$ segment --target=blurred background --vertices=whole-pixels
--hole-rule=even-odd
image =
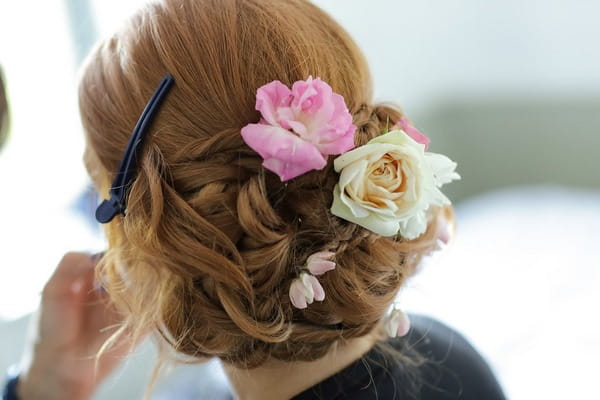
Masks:
[[[351,32],[371,63],[378,100],[399,102],[417,127],[432,138],[432,151],[446,154],[458,162],[463,181],[448,186],[446,191],[456,204],[458,223],[457,240],[445,251],[428,260],[400,296],[404,309],[432,315],[461,330],[489,360],[511,399],[593,398],[599,395],[595,373],[600,352],[600,321],[596,308],[600,301],[600,258],[598,252],[600,217],[600,53],[598,49],[600,2],[592,0],[569,2],[562,0],[467,0],[418,2],[401,0],[314,0]],[[0,120],[0,140],[9,133],[0,157],[0,370],[19,360],[27,318],[37,305],[41,289],[63,253],[69,250],[97,251],[105,246],[99,228],[88,218],[95,205],[81,160],[84,140],[78,118],[76,91],[78,67],[95,41],[117,29],[124,19],[145,2],[140,0],[40,0],[32,2],[8,1],[0,2],[0,56],[11,112],[10,125]],[[217,362],[202,367],[181,367],[159,384],[155,399],[226,397],[225,380]],[[98,392],[97,399],[140,399],[150,373],[154,351],[148,343]]]

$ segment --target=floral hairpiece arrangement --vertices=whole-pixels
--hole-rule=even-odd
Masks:
[[[299,81],[293,84],[292,89],[277,80],[257,89],[256,109],[263,115],[259,123],[246,125],[241,132],[244,141],[264,159],[263,167],[279,175],[281,181],[287,181],[312,170],[321,170],[326,166],[328,156],[342,154],[354,148],[354,134],[356,130],[342,96],[333,92],[332,88],[322,80],[309,77],[307,81]]]
[[[429,139],[408,124],[405,120],[401,120],[391,131],[373,139],[366,144],[344,154],[334,160],[334,169],[341,174],[339,182],[334,189],[334,200],[331,210],[334,215],[364,227],[382,236],[392,236],[398,234],[409,240],[415,239],[425,232],[427,225],[427,210],[432,206],[450,205],[450,201],[441,191],[439,187],[461,177],[455,172],[456,164],[444,155],[426,152]]]
[[[430,140],[403,118],[389,131],[358,148],[354,147],[354,134],[357,128],[352,123],[352,118],[341,95],[334,93],[330,86],[318,78],[295,82],[291,89],[279,81],[274,81],[258,89],[257,94],[256,109],[261,112],[262,118],[259,123],[246,125],[241,132],[244,141],[264,159],[263,167],[279,175],[281,181],[287,181],[310,171],[324,169],[329,155],[341,155],[334,160],[334,168],[340,175],[340,179],[334,190],[334,199],[331,210],[334,215],[364,227],[382,236],[392,236],[398,234],[409,240],[415,239],[425,232],[427,225],[426,211],[432,206],[450,205],[450,201],[441,191],[439,187],[461,177],[455,172],[456,164],[444,155],[427,152]]]
[[[441,186],[461,177],[455,172],[456,164],[444,155],[428,152],[430,140],[402,117],[391,129],[362,146],[355,148],[354,135],[357,129],[343,97],[320,79],[310,77],[305,81],[296,81],[291,89],[277,80],[257,89],[256,109],[263,115],[259,122],[245,126],[241,132],[244,142],[263,158],[263,167],[279,175],[282,182],[325,167],[329,156],[339,155],[334,161],[334,169],[341,175],[334,189],[331,211],[335,216],[357,224],[382,236],[399,235],[408,240],[416,239],[427,230],[427,212],[431,206],[449,205],[450,201],[440,190]],[[290,300],[295,307],[304,308],[315,300],[322,301],[326,295],[316,277],[334,268],[333,253],[318,252],[309,257],[306,264],[290,287]],[[407,324],[405,315],[394,311],[388,319],[397,333],[403,333]]]

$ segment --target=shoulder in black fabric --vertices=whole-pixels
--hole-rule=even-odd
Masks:
[[[441,323],[426,317],[412,315],[412,330],[407,337],[390,339],[383,346],[374,348],[362,358],[340,372],[298,395],[292,400],[398,400],[403,399],[440,400],[460,399],[465,400],[504,400],[505,396],[490,368],[480,355],[464,338],[461,334]],[[405,357],[394,356],[393,351],[401,352]],[[386,351],[385,347],[392,348],[392,352]]]

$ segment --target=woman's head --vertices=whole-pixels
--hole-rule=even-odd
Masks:
[[[432,215],[429,230],[415,242],[383,237],[331,215],[332,193],[338,178],[330,160],[325,170],[312,172],[285,183],[261,166],[262,159],[244,144],[240,132],[243,127],[260,119],[254,108],[257,88],[276,79],[288,85],[311,75],[322,79],[344,98],[358,128],[355,138],[356,146],[366,143],[402,117],[400,111],[390,106],[372,104],[371,78],[363,56],[346,32],[321,10],[305,0],[163,0],[145,8],[120,32],[97,47],[86,65],[80,87],[80,107],[87,138],[86,165],[102,195],[106,195],[137,119],[160,79],[169,72],[175,79],[175,88],[169,93],[144,144],[138,175],[129,192],[127,218],[118,217],[106,227],[110,247],[98,273],[115,302],[126,311],[129,325],[137,331],[156,330],[177,352],[194,357],[218,357],[233,365],[250,368],[270,358],[285,360],[312,360],[322,357],[336,341],[363,336],[377,327],[404,280],[412,274],[422,255],[433,248],[437,215]],[[337,269],[319,278],[328,297],[300,311],[291,305],[287,292],[296,274],[296,267],[317,251],[334,251]]]

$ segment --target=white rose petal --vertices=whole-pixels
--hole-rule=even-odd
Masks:
[[[400,221],[400,232],[403,237],[409,240],[415,239],[425,232],[427,227],[427,219],[425,211],[422,211],[409,218]]]
[[[361,182],[357,177],[364,176],[365,170],[368,164],[366,160],[361,160],[354,163],[345,168],[340,175],[340,184],[344,187],[351,186],[352,192],[356,193],[359,190],[355,186]],[[347,207],[351,209],[353,215],[362,218],[368,217],[369,211],[365,209],[355,202],[350,199],[345,192],[341,196],[341,200]]]
[[[391,236],[397,233],[399,228],[399,222],[394,220],[379,218],[376,213],[371,213],[364,217],[357,217],[352,211],[340,198],[340,190],[339,185],[336,185],[334,192],[334,198],[331,210],[333,214],[348,221],[355,223],[383,236]]]
[[[426,153],[425,156],[433,172],[436,183],[438,187],[456,180],[460,180],[460,175],[454,171],[456,170],[457,164],[444,155],[433,153]]]

